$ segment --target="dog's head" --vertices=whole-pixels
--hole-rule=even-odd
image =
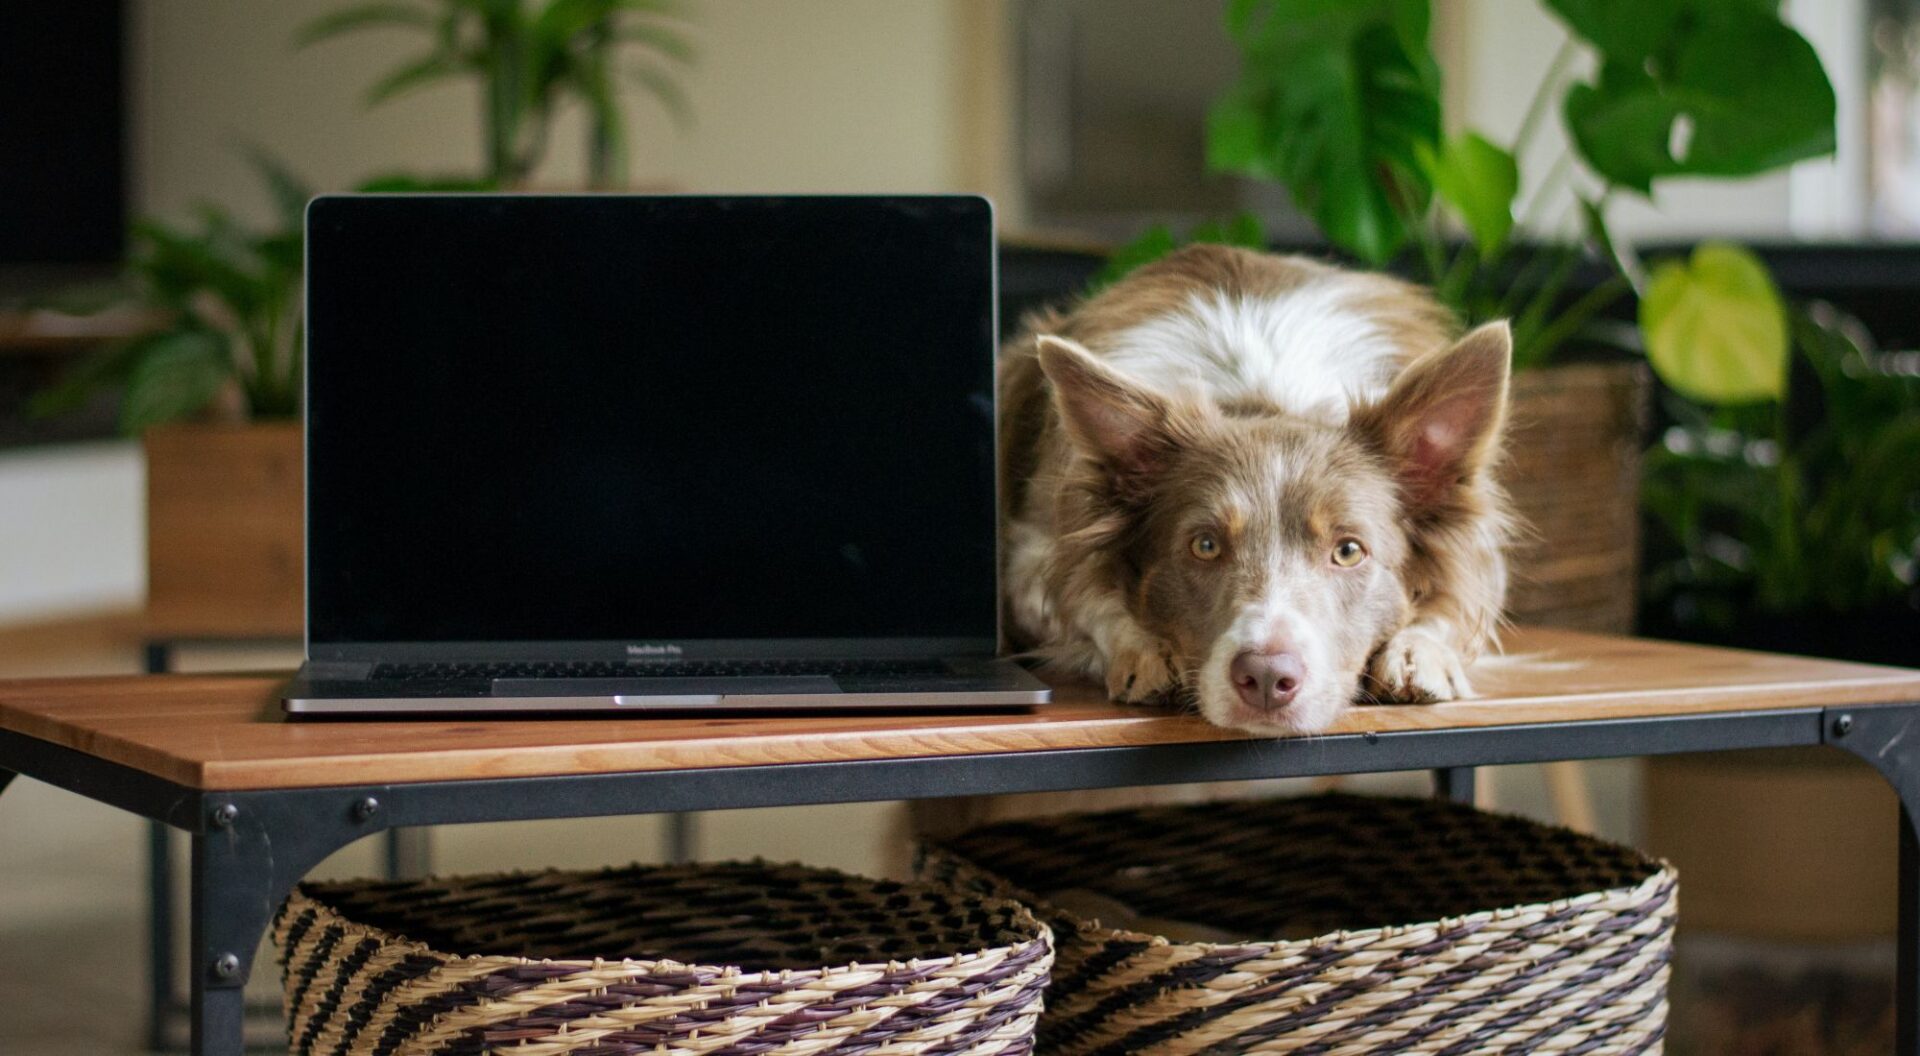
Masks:
[[[1506,324],[1496,322],[1410,364],[1377,402],[1355,408],[1343,425],[1299,419],[1258,401],[1226,406],[1151,389],[1115,370],[1070,340],[1042,336],[1038,352],[1068,438],[1081,457],[1076,481],[1085,521],[1073,527],[1080,538],[1107,550],[1136,620],[1174,648],[1182,679],[1204,717],[1220,725],[1273,733],[1323,730],[1355,698],[1370,653],[1402,626],[1446,546],[1446,536],[1479,513],[1484,470],[1493,456],[1504,415],[1511,341]]]

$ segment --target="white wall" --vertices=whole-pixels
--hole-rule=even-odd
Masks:
[[[680,133],[660,108],[636,88],[627,92],[635,184],[691,191],[943,191],[959,189],[960,4],[979,0],[693,0],[691,33],[702,54],[683,82],[697,117],[693,129]],[[235,204],[261,216],[269,204],[237,146],[262,145],[321,189],[341,189],[377,172],[474,173],[481,163],[478,92],[470,83],[442,83],[371,109],[362,106],[363,91],[388,69],[426,49],[424,39],[408,29],[371,29],[294,51],[291,42],[298,28],[317,15],[348,5],[342,0],[139,0],[132,7],[133,168],[138,208],[172,214],[204,199]],[[584,185],[584,130],[574,112],[556,132],[535,184],[563,189]]]
[[[138,606],[144,594],[144,463],[136,444],[112,441],[47,450],[0,453],[0,624],[84,611]]]
[[[635,183],[691,191],[995,191],[1003,219],[1018,221],[1018,202],[1009,200],[1010,50],[1005,0],[691,0],[702,59],[685,80],[698,123],[684,135],[637,90],[630,97]],[[130,9],[131,166],[136,210],[176,215],[203,201],[220,201],[256,217],[270,206],[241,149],[252,143],[275,153],[320,189],[342,189],[371,174],[402,169],[430,173],[473,172],[480,165],[478,98],[469,84],[439,85],[369,111],[360,96],[379,75],[425,47],[405,30],[374,30],[296,51],[290,45],[298,26],[352,0],[135,0]],[[138,458],[124,447],[0,456],[0,620],[137,600],[143,590]],[[1638,240],[1722,236],[1848,235],[1858,230],[1861,162],[1857,112],[1841,123],[1842,156],[1755,181],[1669,183],[1653,203],[1623,199],[1613,216],[1622,237]],[[1501,138],[1511,135],[1564,32],[1531,0],[1437,0],[1436,25],[1446,63],[1450,113]],[[1859,97],[1861,0],[1791,0],[1789,13],[1823,52],[1844,104]],[[582,130],[575,114],[557,133],[537,184],[565,189],[583,183]],[[1523,163],[1531,191],[1551,167],[1564,142],[1556,114]],[[1562,193],[1540,211],[1547,226],[1571,224],[1570,200]]]

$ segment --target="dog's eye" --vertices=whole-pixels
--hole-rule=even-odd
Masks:
[[[1218,558],[1222,552],[1220,544],[1216,536],[1209,532],[1203,532],[1195,535],[1190,544],[1190,551],[1197,558],[1208,561]]]
[[[1366,547],[1356,539],[1348,538],[1339,541],[1333,549],[1332,560],[1338,566],[1344,568],[1354,567],[1363,561],[1368,555]]]

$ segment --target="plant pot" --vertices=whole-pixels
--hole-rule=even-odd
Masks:
[[[304,481],[301,426],[292,420],[249,424],[211,423],[171,424],[150,429],[143,438],[147,461],[148,635],[160,638],[261,638],[302,636],[304,623]]]
[[[1650,388],[1647,372],[1640,363],[1565,365],[1519,372],[1513,379],[1503,480],[1524,522],[1522,538],[1514,548],[1507,610],[1516,623],[1621,633],[1633,629],[1640,562],[1639,511],[1640,465]]]

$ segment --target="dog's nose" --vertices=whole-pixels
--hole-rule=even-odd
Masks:
[[[1294,698],[1304,677],[1304,665],[1295,653],[1282,651],[1266,653],[1242,652],[1235,657],[1230,666],[1230,677],[1241,699],[1251,708],[1259,710],[1276,710],[1285,706]]]

